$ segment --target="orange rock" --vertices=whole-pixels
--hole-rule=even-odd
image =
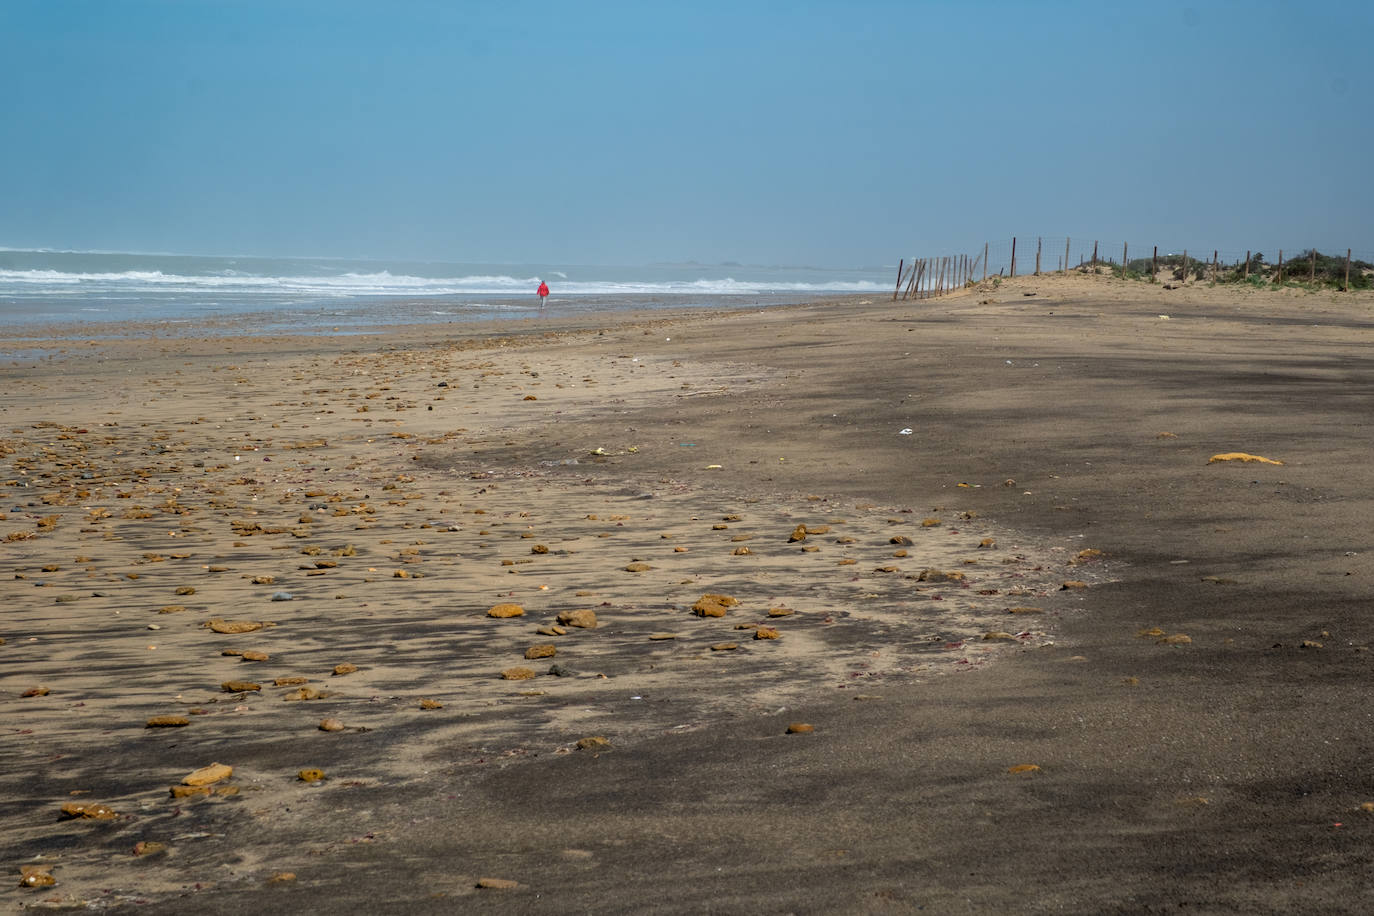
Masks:
[[[443,709],[443,704],[433,699],[423,698],[419,702],[419,706],[421,709],[428,710]]]
[[[264,623],[256,621],[228,621],[221,618],[213,618],[204,624],[214,632],[222,634],[236,634],[256,631],[264,628]]]
[[[261,685],[253,682],[237,681],[226,681],[221,684],[222,691],[227,692],[250,692],[261,690]]]
[[[181,716],[172,715],[150,717],[144,725],[148,728],[181,727],[189,725],[189,719]]]
[[[332,671],[332,676],[342,676],[357,672],[359,668],[355,665],[350,663],[342,663],[334,667]]]
[[[298,780],[309,783],[313,783],[322,781],[326,778],[326,774],[321,769],[315,768],[306,768],[298,771],[297,776]]]
[[[486,616],[494,618],[509,618],[523,616],[525,612],[524,608],[518,604],[504,603],[493,606],[488,611]]]
[[[755,630],[754,637],[756,640],[769,639],[778,639],[781,635],[780,631],[771,627],[760,626]]]
[[[182,785],[196,787],[207,786],[231,778],[234,769],[230,766],[218,763],[213,763],[194,771],[183,778]]]
[[[786,733],[791,734],[802,734],[813,733],[815,729],[813,725],[798,722],[789,724],[786,729]]]
[[[806,539],[808,532],[805,525],[799,524],[792,531],[788,539],[789,542],[798,542]]]
[[[532,679],[537,676],[535,671],[527,667],[518,666],[502,670],[500,674],[501,678],[507,680],[517,680]]]
[[[540,644],[528,648],[524,653],[524,657],[531,660],[542,658],[554,657],[557,651],[556,646],[552,644]]]
[[[1032,764],[1020,764],[1008,768],[1007,772],[1010,774],[1016,774],[1039,771],[1041,769],[1038,765]]]
[[[117,818],[118,814],[111,808],[102,804],[88,804],[69,802],[61,806],[61,813],[63,817],[70,819],[105,820]]]
[[[581,628],[595,628],[598,624],[595,612],[589,609],[584,609],[558,613],[557,620],[560,625]]]
[[[584,750],[605,748],[611,746],[610,741],[603,736],[592,736],[579,739],[576,745],[578,749]]]

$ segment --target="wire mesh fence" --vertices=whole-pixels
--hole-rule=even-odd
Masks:
[[[1302,284],[1345,290],[1374,288],[1374,251],[1350,249],[1325,253],[1311,247],[1263,251],[1255,249],[1192,247],[1161,248],[1158,244],[1125,241],[1114,242],[1066,237],[1020,236],[984,244],[980,251],[929,258],[901,259],[893,299],[924,299],[996,277],[1090,272],[1153,282],[1249,283],[1256,286]]]

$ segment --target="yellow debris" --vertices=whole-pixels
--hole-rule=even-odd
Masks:
[[[1231,461],[1237,461],[1247,463],[1261,463],[1275,465],[1283,465],[1282,461],[1274,460],[1260,456],[1237,452],[1219,454],[1212,456],[1209,460],[1209,464],[1213,463]]]

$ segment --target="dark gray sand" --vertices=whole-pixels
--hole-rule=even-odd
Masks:
[[[1374,774],[1371,729],[1374,299],[1330,294],[1159,288],[1088,278],[1025,279],[923,304],[852,300],[793,309],[510,332],[398,332],[386,338],[174,341],[78,346],[38,364],[2,370],[4,616],[0,621],[0,857],[8,874],[0,905],[176,913],[721,912],[1367,912],[1374,904]],[[169,787],[211,762],[235,767],[207,796],[169,797]],[[541,635],[570,610],[595,610],[599,626]],[[739,598],[719,619],[690,610],[708,592]],[[113,819],[62,819],[71,803],[109,806]],[[275,624],[236,635],[202,626],[214,618]],[[17,888],[23,866],[52,874],[52,886]],[[183,715],[183,728],[145,728],[156,715]],[[524,617],[487,617],[500,602],[521,604]],[[1283,462],[1209,461],[1232,452]],[[326,696],[288,701],[302,685]]]

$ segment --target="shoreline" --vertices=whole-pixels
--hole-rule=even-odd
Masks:
[[[944,299],[893,303],[874,295],[760,310],[590,315],[553,327],[492,323],[437,337],[429,326],[363,336],[208,337],[98,342],[22,370],[3,368],[4,518],[14,606],[5,626],[4,718],[17,739],[5,756],[6,861],[55,865],[51,892],[0,891],[5,904],[105,899],[150,910],[304,908],[383,893],[409,911],[439,911],[475,894],[496,911],[564,909],[616,898],[627,908],[795,908],[800,888],[826,909],[864,909],[878,890],[899,906],[1079,902],[1130,909],[1144,902],[1294,900],[1280,873],[1228,871],[1230,886],[1172,871],[1176,850],[1135,845],[1182,831],[1222,857],[1238,825],[1271,824],[1244,848],[1264,864],[1295,855],[1284,831],[1312,828],[1283,793],[1282,774],[1342,727],[1332,702],[1366,678],[1371,634],[1356,610],[1372,583],[1356,521],[1369,509],[1366,429],[1348,421],[1369,378],[1367,297],[1151,289],[1098,278],[1008,280]],[[1368,859],[1358,806],[1374,788],[1341,776],[1363,739],[1321,751],[1301,778],[1349,832],[1323,841],[1322,900],[1339,901]],[[211,759],[236,766],[237,794],[192,802],[173,821],[166,787]],[[110,823],[54,823],[57,805],[79,791],[120,810]],[[1249,737],[1274,727],[1254,695],[1303,717],[1271,742]],[[741,599],[723,618],[697,617],[690,607],[710,592]],[[1226,450],[1276,457],[1283,467],[1207,465]],[[714,876],[709,838],[716,837],[748,889]],[[236,637],[202,627],[216,616],[276,624]],[[168,858],[131,856],[132,843],[187,835]],[[594,610],[599,626],[543,635],[574,610]],[[1130,856],[1073,870],[1087,842]],[[997,879],[970,889],[956,860],[985,862]],[[416,859],[460,864],[403,877],[390,869]],[[521,885],[495,896],[474,886],[493,872]],[[172,733],[142,727],[161,713],[189,719]],[[498,603],[521,604],[523,618],[487,618]],[[309,788],[294,773],[316,765],[329,777]],[[825,829],[798,832],[795,805]],[[815,734],[782,735],[791,720],[815,725]],[[334,696],[286,701],[300,685]],[[219,690],[243,676],[260,690]],[[786,791],[762,775],[781,764]],[[1000,859],[1008,843],[1034,855]]]

